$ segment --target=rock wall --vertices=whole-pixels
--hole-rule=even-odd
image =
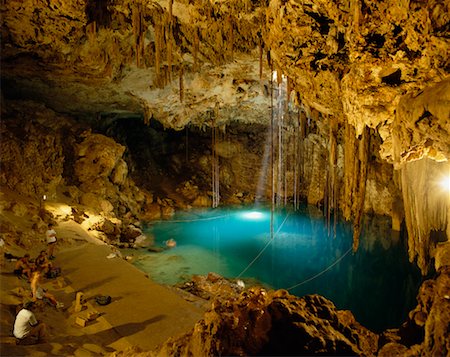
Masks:
[[[227,126],[230,122],[255,123],[270,126],[273,110],[273,89],[286,79],[288,95],[297,108],[314,115],[320,138],[311,135],[303,137],[304,152],[309,156],[303,162],[293,154],[292,162],[302,162],[297,169],[286,164],[277,166],[277,200],[300,194],[310,203],[323,205],[329,213],[341,207],[345,217],[355,222],[355,249],[363,211],[393,215],[393,227],[398,229],[411,200],[399,204],[397,188],[404,181],[395,179],[400,173],[391,174],[391,163],[399,171],[406,162],[426,157],[439,161],[449,160],[450,154],[448,55],[448,1],[343,1],[275,0],[260,2],[231,0],[223,1],[186,0],[170,1],[147,1],[135,0],[98,2],[86,0],[49,2],[25,0],[4,2],[0,9],[2,16],[2,78],[6,98],[32,99],[43,102],[55,110],[88,118],[103,118],[105,113],[141,115],[147,123],[155,118],[166,127],[179,130],[190,124],[202,128]],[[245,165],[258,163],[250,153],[224,163],[221,180],[231,187],[237,171],[249,171]],[[408,224],[409,235],[429,231],[426,226],[442,226],[434,220],[417,229]],[[203,196],[198,202],[207,205],[209,197]],[[249,181],[241,191],[249,191],[252,185]],[[354,129],[343,129],[345,122]],[[209,166],[206,155],[201,162]],[[328,126],[328,122],[337,123],[337,127]],[[301,185],[297,178],[304,173]],[[374,169],[381,167],[381,175]]]
[[[2,142],[0,152],[1,172],[0,183],[3,189],[24,197],[25,202],[18,202],[14,200],[4,207],[5,212],[10,211],[22,216],[30,214],[34,223],[33,230],[42,233],[42,227],[56,218],[42,208],[53,203],[67,204],[74,209],[65,214],[77,216],[76,220],[83,221],[83,213],[75,214],[74,210],[102,216],[106,219],[115,219],[127,225],[144,217],[148,213],[147,208],[154,203],[151,192],[140,190],[128,176],[127,165],[123,158],[125,147],[102,135],[92,133],[87,126],[82,125],[70,118],[59,115],[41,104],[30,102],[9,102],[2,114],[1,128]]]
[[[0,155],[1,159],[0,183],[5,186],[22,194],[29,196],[38,201],[42,200],[44,194],[48,197],[55,196],[58,185],[63,184],[64,160],[64,152],[63,143],[60,135],[52,135],[53,126],[57,126],[58,116],[52,111],[39,104],[31,104],[31,111],[24,111],[22,104],[15,104],[8,107],[9,113],[2,111]]]

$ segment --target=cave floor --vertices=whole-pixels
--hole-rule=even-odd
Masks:
[[[11,356],[30,355],[28,356],[83,354],[100,354],[137,347],[145,351],[151,350],[172,336],[187,332],[203,316],[203,310],[185,300],[179,295],[168,288],[153,282],[126,260],[118,257],[108,258],[112,252],[111,247],[103,244],[92,244],[96,241],[74,221],[61,223],[56,228],[61,238],[82,241],[75,246],[58,251],[54,264],[62,268],[62,276],[56,280],[46,280],[44,286],[60,301],[64,303],[64,308],[59,311],[50,306],[40,306],[35,313],[36,317],[47,324],[50,336],[47,343],[29,346],[17,346],[10,333],[14,319],[14,309],[24,299],[29,288],[29,284],[10,273],[14,268],[14,262],[4,261],[2,265],[1,283],[2,297],[1,310],[1,354]],[[74,312],[76,292],[82,292],[84,297],[83,311]],[[100,314],[83,327],[76,324],[77,317],[85,318],[92,312]],[[109,295],[113,299],[109,305],[101,306],[96,303],[94,298],[99,295]]]

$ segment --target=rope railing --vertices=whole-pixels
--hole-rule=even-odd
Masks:
[[[336,265],[343,259],[353,250],[351,246],[346,252],[329,266],[323,270],[316,274],[286,289],[289,291],[294,289],[315,279],[324,274],[331,269]],[[291,213],[287,213],[287,214],[283,221],[273,236],[266,244],[250,263],[243,269],[239,275],[237,275],[235,279],[239,279],[261,256],[273,241],[274,238],[278,235]],[[228,214],[224,215],[216,216],[212,217],[200,218],[185,220],[164,220],[154,221],[150,223],[184,223],[200,221],[208,221],[213,220],[220,219],[232,216],[234,214]]]
[[[259,253],[247,266],[236,278],[237,279],[241,277],[259,258],[267,248],[272,242],[273,240],[277,235],[283,226],[290,214],[289,212],[276,232],[273,236],[267,243]]]
[[[200,218],[184,220],[164,220],[150,221],[149,224],[166,223],[185,223],[201,221],[206,221],[219,219],[228,217],[234,214],[227,214],[225,215],[216,216],[212,217]]]
[[[350,247],[345,253],[332,264],[328,267],[320,272],[309,278],[305,280],[286,289],[287,291],[291,290],[295,288],[311,281],[322,275],[333,267],[341,261],[352,249],[352,247]]]

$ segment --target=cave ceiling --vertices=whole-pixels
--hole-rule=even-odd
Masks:
[[[449,1],[293,0],[177,0],[155,1],[133,0],[8,0],[1,3],[2,27],[2,94],[4,98],[39,100],[57,112],[93,118],[109,115],[141,115],[145,121],[156,119],[166,127],[179,130],[188,125],[204,126],[225,125],[231,121],[266,124],[270,123],[272,70],[287,77],[292,101],[307,111],[351,123],[359,135],[366,126],[377,130],[382,140],[381,156],[389,162],[416,159],[424,155],[440,160],[450,158],[450,148]]]

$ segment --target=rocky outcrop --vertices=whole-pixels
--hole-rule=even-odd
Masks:
[[[417,297],[418,304],[401,327],[376,334],[366,329],[357,322],[351,312],[339,310],[329,300],[317,295],[308,295],[301,298],[295,297],[283,290],[273,291],[254,287],[243,290],[243,286],[214,274],[198,277],[180,287],[194,294],[210,301],[210,308],[189,333],[170,339],[153,351],[147,352],[133,349],[113,354],[117,356],[207,356],[231,355],[242,356],[265,355],[308,355],[385,356],[447,356],[450,350],[448,337],[450,324],[449,289],[450,270],[446,267],[440,270],[435,279],[424,281]]]
[[[292,88],[296,90],[304,104],[322,113],[344,119],[356,128],[356,134],[360,135],[366,126],[376,129],[386,143],[381,156],[386,159],[394,155],[395,148],[390,147],[391,138],[398,124],[406,129],[411,116],[418,118],[426,112],[426,123],[433,127],[429,134],[441,127],[448,119],[448,90],[446,82],[448,57],[441,55],[447,52],[449,42],[445,36],[447,19],[442,14],[449,11],[449,5],[439,1],[435,1],[424,4],[417,2],[403,4],[393,1],[366,1],[362,3],[355,1],[344,3],[335,1],[271,1],[267,13],[266,43],[276,64],[276,68],[282,70],[292,81]],[[448,156],[449,132],[446,128],[439,135],[439,139],[432,146],[436,153],[428,152],[430,157],[439,157],[440,150]],[[405,156],[410,150],[417,151],[408,139],[402,142]]]
[[[2,168],[0,175],[2,191],[14,192],[24,197],[23,202],[14,199],[9,202],[2,197],[2,210],[22,217],[29,216],[32,232],[28,238],[26,233],[22,236],[6,224],[3,230],[6,240],[25,247],[32,241],[33,234],[42,235],[48,223],[57,219],[73,218],[80,223],[94,214],[102,216],[104,226],[111,218],[118,227],[105,228],[108,239],[114,241],[120,237],[120,228],[122,224],[134,223],[148,214],[146,208],[154,202],[152,194],[138,188],[128,176],[127,164],[122,157],[126,148],[106,136],[91,133],[86,126],[80,125],[70,118],[59,115],[42,105],[31,102],[9,102],[2,114],[1,128],[2,142],[0,149],[0,157]],[[172,208],[157,202],[153,203],[168,216]],[[54,211],[53,214],[44,208]]]
[[[386,331],[380,339],[380,347],[379,356],[391,356],[395,355],[410,356],[424,355],[429,356],[447,356],[450,352],[450,341],[448,337],[450,334],[450,268],[447,266],[439,270],[435,279],[425,281],[419,290],[417,307],[409,313],[409,318],[400,328]]]
[[[300,298],[295,297],[282,290],[276,291],[268,291],[252,287],[231,300],[215,300],[210,311],[207,312],[202,320],[198,322],[190,333],[177,339],[171,339],[152,355],[160,356],[177,355],[213,356],[224,355],[311,355],[315,354],[336,355],[374,355],[377,349],[378,336],[360,325],[349,311],[338,311],[331,301],[317,295],[311,295]]]
[[[1,125],[1,136],[0,155],[1,159],[0,184],[28,196],[40,201],[55,195],[58,185],[63,184],[64,160],[64,148],[60,135],[52,133],[54,126],[58,126],[58,115],[41,104],[33,103],[29,104],[30,111],[24,110],[23,104],[18,103],[9,105],[8,112],[3,111]]]

